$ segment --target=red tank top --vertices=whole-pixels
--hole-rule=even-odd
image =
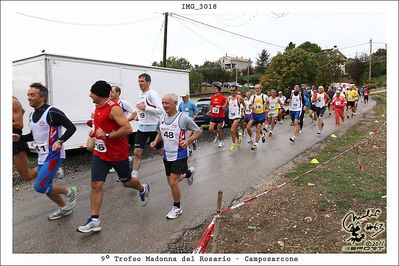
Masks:
[[[129,149],[127,136],[117,138],[107,139],[100,138],[105,144],[106,152],[101,152],[95,149],[93,154],[97,156],[101,159],[107,161],[122,161],[128,159],[128,153]],[[115,121],[110,119],[109,115],[112,107],[114,106],[118,106],[118,108],[122,108],[113,100],[109,100],[102,106],[96,105],[94,116],[94,122],[95,128],[94,133],[99,127],[106,133],[110,133],[119,129],[120,127]]]

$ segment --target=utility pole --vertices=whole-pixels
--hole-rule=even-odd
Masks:
[[[236,73],[235,78],[235,82],[237,85],[237,74],[238,70],[236,65],[235,70],[235,75]]]
[[[372,53],[372,39],[370,39],[370,47],[369,62],[369,82],[371,79],[371,69]]]
[[[247,88],[249,91],[249,79],[250,65],[250,59],[249,57],[248,63],[247,78]]]
[[[166,67],[166,59],[167,43],[167,36],[168,20],[168,12],[166,12],[164,13],[165,17],[165,21],[164,25],[165,23],[164,30],[164,38],[163,55],[163,67]]]

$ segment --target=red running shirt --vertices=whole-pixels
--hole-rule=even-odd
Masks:
[[[210,114],[211,118],[225,118],[224,109],[225,108],[219,107],[225,105],[226,101],[226,97],[224,95],[220,94],[216,95],[212,95],[211,98],[211,110]]]
[[[126,135],[122,137],[115,138],[109,139],[97,138],[95,148],[93,154],[97,156],[101,159],[105,161],[122,161],[128,159],[128,139]],[[109,115],[112,107],[117,106],[121,108],[116,102],[112,100],[108,100],[103,106],[96,105],[94,116],[94,123],[95,127],[94,132],[100,127],[105,133],[110,133],[119,129],[120,127],[114,120],[110,119]]]

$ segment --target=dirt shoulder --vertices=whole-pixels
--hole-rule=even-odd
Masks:
[[[383,98],[372,111],[358,123],[336,138],[328,138],[323,143],[316,145],[265,178],[269,182],[260,182],[250,189],[237,203],[287,181],[287,184],[251,202],[229,212],[218,219],[219,231],[216,240],[216,253],[357,253],[362,252],[385,253],[386,234],[385,230],[386,220],[386,126],[384,126],[386,105]],[[191,253],[211,220],[211,216],[199,227],[185,231],[183,235],[169,245],[168,253]],[[355,144],[359,143],[367,137],[370,137],[368,142],[332,160],[333,157]],[[296,178],[316,166],[309,162],[316,157],[321,164],[326,161],[331,160],[306,175]],[[214,244],[212,238],[205,253],[210,253]],[[369,135],[370,131],[380,130]]]

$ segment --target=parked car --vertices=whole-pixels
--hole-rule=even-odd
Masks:
[[[207,114],[210,109],[210,98],[199,98],[196,104],[199,112],[199,113],[195,119],[194,121],[195,121],[198,126],[204,126],[202,125],[209,126],[210,120],[210,116],[211,115]],[[228,108],[226,108],[225,113],[225,126],[230,126],[230,122],[228,118]]]

